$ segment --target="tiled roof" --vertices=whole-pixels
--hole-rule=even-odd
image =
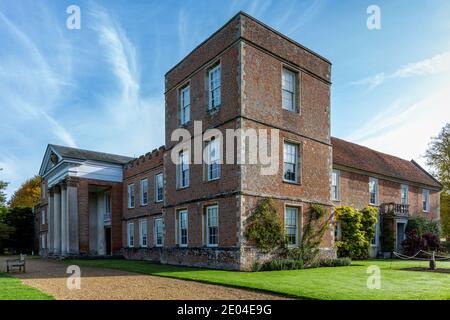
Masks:
[[[332,137],[331,139],[333,151],[333,164],[361,170],[389,177],[421,184],[438,188],[442,188],[442,185],[429,174],[414,161],[409,161],[387,154],[379,152],[363,146],[340,139]]]
[[[125,164],[134,159],[134,158],[118,155],[87,150],[63,146],[55,145],[51,144],[50,147],[57,153],[61,156],[64,157],[83,160],[91,160],[110,163],[119,164]]]

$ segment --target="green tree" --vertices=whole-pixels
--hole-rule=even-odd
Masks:
[[[425,155],[428,164],[432,169],[433,175],[443,184],[443,190],[440,197],[441,203],[441,208],[440,213],[441,219],[442,235],[448,239],[450,239],[450,165],[450,123],[447,123],[437,137],[432,138]]]
[[[427,163],[432,169],[433,174],[443,185],[443,191],[450,194],[450,123],[447,123],[437,137],[432,138],[425,155]]]
[[[442,192],[440,196],[440,200],[441,228],[441,233],[449,242],[450,240],[450,194],[445,192]]]
[[[9,203],[10,207],[28,207],[32,208],[40,202],[41,186],[40,188],[41,182],[41,177],[36,175],[32,178],[25,181],[14,193],[11,198]]]
[[[6,206],[6,195],[4,191],[7,187],[8,186],[8,182],[7,182],[0,180],[0,207],[2,207]],[[4,169],[0,168],[0,172],[1,171]]]
[[[30,253],[33,248],[34,236],[34,222],[32,209],[27,207],[17,207],[8,209],[4,217],[4,221],[6,225],[10,228],[10,233],[8,239],[5,240],[5,244],[8,248],[13,249],[18,253]]]

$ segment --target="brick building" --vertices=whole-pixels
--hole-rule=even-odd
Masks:
[[[244,13],[239,13],[168,72],[165,77],[166,123],[165,145],[136,159],[126,157],[52,145],[47,147],[40,173],[43,178],[40,238],[42,254],[59,255],[104,255],[119,254],[129,258],[147,259],[164,263],[248,270],[256,258],[264,258],[245,240],[244,233],[246,220],[260,199],[272,196],[292,246],[298,245],[305,211],[314,203],[323,205],[331,215],[333,205],[347,204],[362,207],[369,205],[384,207],[384,203],[394,203],[402,213],[396,225],[400,231],[409,214],[424,214],[439,220],[439,192],[442,186],[415,163],[377,152],[330,136],[330,106],[331,62]],[[255,152],[245,140],[223,138],[230,132],[278,132],[276,139],[268,139],[269,150],[278,150],[277,170],[268,175],[261,173],[264,165],[241,160],[251,157]],[[331,225],[320,248],[323,256],[334,256],[334,229]],[[189,143],[182,146],[171,136],[181,128]],[[199,143],[208,161],[195,162],[195,145]],[[241,161],[223,162],[230,151]],[[408,203],[402,197],[406,185]],[[373,255],[380,250],[374,241]],[[212,128],[215,133],[205,137]],[[201,121],[201,128],[197,127],[196,121]]]

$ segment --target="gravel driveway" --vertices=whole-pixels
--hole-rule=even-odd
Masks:
[[[39,289],[50,294],[59,300],[122,300],[173,299],[178,300],[191,299],[195,300],[220,299],[241,299],[246,300],[269,299],[284,299],[279,296],[253,291],[206,284],[190,281],[138,274],[124,271],[100,268],[86,267],[81,267],[81,289],[69,290],[66,285],[67,277],[66,271],[67,265],[56,261],[39,259],[27,259],[27,274],[13,273],[15,277],[22,279],[23,283]],[[12,257],[0,257],[0,270],[5,272],[5,260]]]

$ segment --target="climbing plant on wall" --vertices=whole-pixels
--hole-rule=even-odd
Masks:
[[[256,247],[265,253],[267,253],[276,249],[284,246],[284,235],[282,223],[273,202],[273,198],[265,198],[259,202],[253,213],[249,218],[245,234],[246,238],[254,243]]]
[[[335,241],[339,257],[349,257],[353,259],[363,259],[368,257],[371,240],[372,240],[375,234],[375,224],[377,220],[377,209],[369,207],[359,211],[352,207],[348,206],[335,207],[335,215],[337,223],[339,223],[341,232],[341,236],[339,241]]]

